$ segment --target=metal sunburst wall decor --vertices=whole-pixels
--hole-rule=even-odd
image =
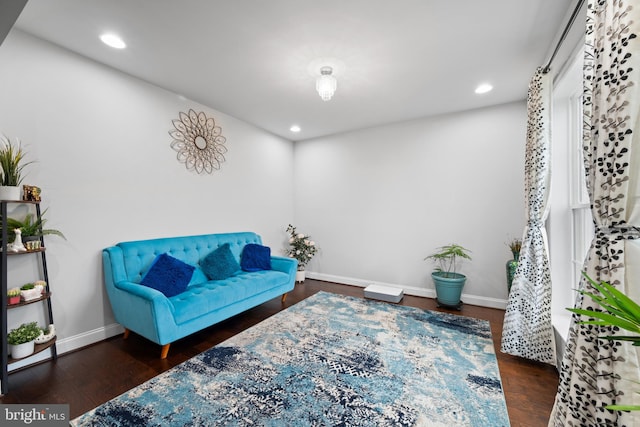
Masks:
[[[219,170],[221,165],[225,160],[224,153],[228,152],[225,145],[226,139],[221,133],[221,126],[216,126],[213,117],[207,118],[204,112],[197,113],[191,108],[188,113],[180,112],[179,118],[172,121],[174,129],[168,132],[173,138],[171,148],[177,152],[177,158],[179,162],[184,163],[187,169],[201,174],[205,172],[211,174],[215,170]]]

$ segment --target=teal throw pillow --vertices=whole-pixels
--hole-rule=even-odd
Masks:
[[[236,260],[227,242],[213,251],[200,261],[200,267],[207,277],[211,280],[223,280],[233,275],[240,270],[240,266]]]
[[[271,270],[271,255],[269,247],[256,244],[247,244],[243,249],[241,256],[241,263],[240,263],[242,270],[250,272],[254,271]]]
[[[185,291],[191,279],[195,267],[192,266],[165,253],[157,255],[150,268],[141,281],[142,285],[158,290],[168,297],[174,296]]]

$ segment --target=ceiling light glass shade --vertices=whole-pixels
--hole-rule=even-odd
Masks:
[[[317,78],[316,83],[316,89],[321,98],[325,101],[327,101],[331,99],[335,92],[337,87],[337,82],[336,78],[332,75],[332,71],[333,71],[331,67],[321,67],[321,75]]]
[[[124,41],[118,36],[114,34],[107,33],[100,36],[101,41],[111,47],[118,49],[122,49],[126,47],[126,45]]]
[[[480,85],[475,89],[475,93],[478,94],[482,94],[490,92],[493,88],[493,86],[489,84],[485,83]]]

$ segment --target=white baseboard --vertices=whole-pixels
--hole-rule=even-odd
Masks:
[[[89,331],[70,337],[60,340],[56,343],[58,354],[63,354],[109,338],[124,332],[124,328],[119,324],[116,323]]]
[[[432,298],[436,297],[434,289],[419,288],[369,280],[359,279],[313,272],[307,270],[306,277],[313,279],[337,283],[362,287],[366,287],[373,284],[403,289],[405,294],[408,295]],[[506,300],[467,294],[463,293],[461,298],[464,303],[491,308],[506,309],[507,304]]]

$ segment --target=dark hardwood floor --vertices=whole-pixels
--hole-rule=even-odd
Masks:
[[[363,288],[307,279],[303,284],[298,284],[288,296],[284,305],[276,298],[262,305],[172,344],[167,359],[159,360],[160,347],[134,334],[126,340],[119,336],[61,356],[55,362],[49,361],[11,373],[9,377],[9,393],[0,398],[1,403],[65,403],[70,405],[70,417],[74,418],[236,334],[321,290],[340,294],[363,297]],[[498,361],[511,424],[515,427],[524,426],[529,427],[546,426],[553,403],[558,382],[558,375],[554,367],[499,353],[500,341],[504,311],[465,304],[460,312],[438,309],[433,299],[405,296],[401,304],[425,309],[445,311],[490,321]]]

